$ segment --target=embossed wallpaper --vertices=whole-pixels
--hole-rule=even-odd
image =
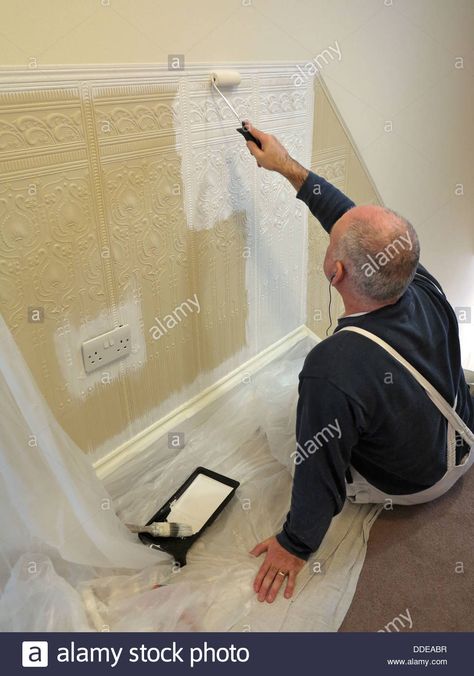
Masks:
[[[99,458],[136,435],[199,392],[305,322],[307,271],[307,210],[282,176],[259,169],[235,129],[238,123],[217,93],[210,90],[208,72],[199,69],[185,74],[131,70],[116,73],[104,70],[23,75],[17,82],[12,74],[2,84],[0,99],[0,309],[51,408],[65,430],[85,452]],[[242,74],[242,84],[226,93],[240,114],[279,137],[292,155],[308,165],[311,157],[314,96],[312,80],[296,88],[291,81],[294,66],[235,66]],[[80,349],[83,342],[123,324],[130,325],[132,350],[128,357],[86,374]]]
[[[237,121],[210,85],[207,70],[197,69],[186,75],[128,69],[124,72],[67,72],[5,78],[0,97],[0,309],[50,407],[66,431],[85,452],[100,459],[305,322],[323,338],[327,325],[327,284],[321,269],[328,237],[285,179],[258,167],[235,129]],[[264,130],[276,135],[299,161],[332,181],[358,202],[377,202],[377,194],[321,81],[309,79],[295,88],[293,65],[252,67],[235,64],[242,76],[241,85],[225,92],[239,113]],[[90,373],[84,371],[81,343],[126,323],[131,329],[131,355]],[[344,310],[335,291],[333,321]]]

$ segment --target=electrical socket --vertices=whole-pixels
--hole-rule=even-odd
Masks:
[[[122,325],[108,332],[86,341],[82,345],[82,352],[84,367],[87,374],[104,366],[116,360],[121,359],[127,356],[131,353],[131,332],[128,324]]]

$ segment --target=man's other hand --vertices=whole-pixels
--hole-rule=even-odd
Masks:
[[[256,545],[249,553],[257,558],[262,552],[267,552],[265,558],[255,579],[253,587],[258,596],[259,601],[266,601],[270,603],[275,599],[283,583],[286,581],[286,588],[284,594],[285,598],[291,598],[294,590],[297,575],[304,566],[306,561],[293,555],[280,545],[275,536],[273,536]]]

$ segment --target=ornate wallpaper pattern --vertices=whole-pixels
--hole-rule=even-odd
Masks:
[[[306,321],[307,211],[283,177],[257,167],[235,127],[239,125],[216,92],[210,90],[208,73],[195,70],[189,74],[143,73],[134,74],[49,76],[5,84],[0,95],[0,309],[55,416],[80,447],[98,459]],[[311,81],[296,89],[291,81],[292,66],[251,67],[235,65],[242,75],[241,85],[225,92],[240,114],[277,136],[300,162],[310,165],[314,95]],[[129,357],[86,375],[81,354],[82,342],[123,324],[131,327],[132,351]]]

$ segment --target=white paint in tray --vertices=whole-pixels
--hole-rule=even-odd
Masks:
[[[211,478],[204,474],[198,474],[191,484],[181,496],[172,504],[170,513],[167,518],[167,522],[173,522],[187,524],[191,526],[194,534],[200,530],[223,501],[232,491],[233,487],[220,482]]]

